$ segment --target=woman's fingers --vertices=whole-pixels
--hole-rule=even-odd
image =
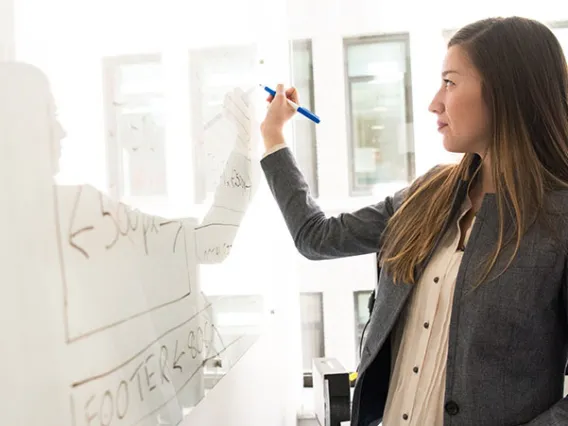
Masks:
[[[295,87],[290,87],[292,88],[287,89],[285,93],[287,98],[291,100],[292,102],[297,103],[298,103],[298,95],[297,91]]]
[[[295,103],[298,103],[298,93],[295,87],[292,87],[287,89],[284,93],[287,99],[288,99]],[[274,96],[270,95],[268,95],[266,99],[267,102],[271,102],[274,98]]]

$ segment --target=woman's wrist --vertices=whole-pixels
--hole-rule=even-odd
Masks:
[[[268,151],[274,148],[275,146],[280,145],[285,143],[285,141],[284,136],[282,131],[272,131],[268,132],[264,132],[263,135],[265,150]]]

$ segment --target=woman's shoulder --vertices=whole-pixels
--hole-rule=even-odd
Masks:
[[[427,171],[414,179],[410,184],[397,192],[393,197],[393,205],[395,211],[399,209],[412,194],[427,185],[436,184],[436,180],[441,183],[446,177],[449,177],[451,171],[457,166],[453,164],[438,164],[431,168]]]
[[[545,196],[545,200],[546,212],[559,215],[564,216],[568,219],[568,189],[559,189],[557,190],[548,191]]]
[[[560,189],[549,191],[545,194],[543,214],[541,218],[545,220],[540,222],[546,224],[546,229],[553,231],[554,237],[557,240],[561,241],[564,247],[568,250],[568,189]]]
[[[458,166],[454,164],[438,164],[431,168],[423,174],[419,176],[409,185],[407,193],[411,193],[425,186],[436,182],[437,181],[440,183],[447,178],[449,178],[451,172]]]
[[[559,203],[563,203],[567,205],[568,205],[568,188],[564,189],[560,189],[552,190],[547,193],[547,196],[550,201],[553,201]]]
[[[446,174],[453,170],[457,168],[459,166],[456,164],[437,164],[431,168],[418,179],[428,179],[444,174]]]

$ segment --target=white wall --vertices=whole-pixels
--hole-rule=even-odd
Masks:
[[[13,59],[14,53],[14,4],[13,0],[0,0],[0,60],[4,61]]]
[[[187,418],[180,426],[217,426],[221,425],[242,426],[295,426],[296,421],[292,403],[286,404],[282,396],[283,384],[286,380],[287,369],[283,369],[281,346],[275,328],[269,327],[267,332],[244,356],[230,371],[207,395],[191,412]]]
[[[453,161],[453,157],[444,151],[435,127],[435,117],[426,110],[439,82],[439,75],[445,50],[441,30],[456,28],[475,20],[494,15],[520,15],[542,20],[568,20],[568,3],[549,0],[522,3],[514,1],[484,0],[475,3],[475,8],[451,6],[441,0],[430,2],[419,2],[414,0],[388,1],[366,0],[315,0],[308,2],[301,0],[288,0],[289,36],[293,39],[312,39],[316,113],[323,119],[317,127],[320,203],[330,215],[378,201],[392,191],[385,188],[374,198],[350,198],[348,183],[348,155],[344,65],[343,60],[343,37],[407,32],[410,36],[411,64],[414,119],[414,139],[416,154],[416,174],[420,175],[437,163]],[[311,262],[297,257],[301,292],[323,292],[326,356],[336,357],[346,368],[355,369],[355,328],[353,308],[353,291],[373,288],[376,279],[374,256],[366,256],[337,261]]]

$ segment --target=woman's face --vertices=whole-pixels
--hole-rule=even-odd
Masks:
[[[480,74],[470,61],[465,52],[460,46],[453,46],[448,49],[443,65],[441,76],[441,86],[431,103],[428,110],[438,116],[438,130],[443,136],[444,147],[447,151],[455,153],[475,153],[483,155],[491,138],[491,123],[490,112],[483,97],[482,79]]]

